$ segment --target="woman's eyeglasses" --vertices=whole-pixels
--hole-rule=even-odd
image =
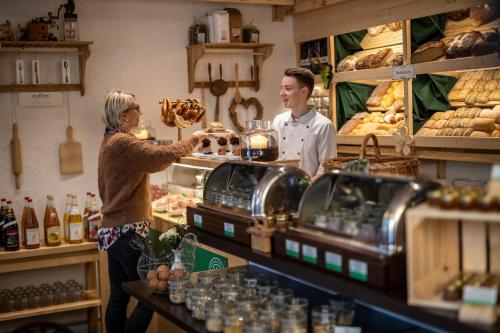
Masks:
[[[125,111],[138,110],[136,111],[140,113],[141,112],[140,109],[140,105],[136,105],[136,107],[130,108],[129,108]]]

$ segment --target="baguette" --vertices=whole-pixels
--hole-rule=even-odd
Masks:
[[[500,88],[495,88],[497,89],[493,90],[489,96],[489,99],[493,101],[500,101]]]
[[[432,115],[430,119],[437,121],[440,120],[441,116],[444,113],[440,111],[439,111],[437,112],[436,112]]]
[[[494,120],[494,122],[500,124],[500,110],[490,109],[482,109],[479,116],[481,118],[489,118]]]
[[[436,121],[432,119],[428,119],[430,120],[427,120],[425,124],[424,124],[422,128],[429,128],[429,129],[433,128]]]
[[[391,84],[391,82],[389,81],[384,81],[377,85],[375,89],[372,92],[366,103],[367,106],[376,107],[380,106],[383,96],[385,95]]]
[[[489,96],[491,92],[491,91],[486,90],[482,92],[477,96],[476,103],[485,104],[489,102]]]
[[[470,137],[490,137],[490,133],[489,132],[479,131],[475,131],[475,130],[471,132]]]
[[[472,127],[474,131],[482,131],[490,133],[491,132],[495,129],[495,120],[490,118],[474,118],[472,122]]]
[[[479,94],[478,92],[470,92],[472,93],[468,94],[465,100],[465,104],[468,105],[474,105],[476,102],[477,98]]]
[[[491,79],[491,80],[487,82],[484,88],[484,89],[488,91],[492,91],[496,89],[497,87],[497,81],[493,79]]]

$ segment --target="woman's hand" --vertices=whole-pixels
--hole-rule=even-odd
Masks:
[[[200,143],[203,139],[208,138],[209,138],[209,136],[205,131],[199,130],[201,131],[197,131],[192,134],[192,135],[196,137],[199,141]]]

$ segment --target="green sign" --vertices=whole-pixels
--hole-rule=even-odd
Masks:
[[[212,269],[223,269],[228,268],[228,259],[225,257],[214,253],[197,246],[195,254],[196,255],[195,259],[195,263],[194,267],[193,272],[197,272]]]

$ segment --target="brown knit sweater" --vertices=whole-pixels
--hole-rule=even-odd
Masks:
[[[103,204],[101,210],[103,215],[101,226],[105,228],[148,220],[152,220],[149,186],[149,174],[163,170],[179,158],[190,153],[199,140],[194,136],[172,145],[164,146],[157,146],[146,143],[129,134],[123,133],[105,134],[100,148],[98,166],[98,184],[100,196]]]

